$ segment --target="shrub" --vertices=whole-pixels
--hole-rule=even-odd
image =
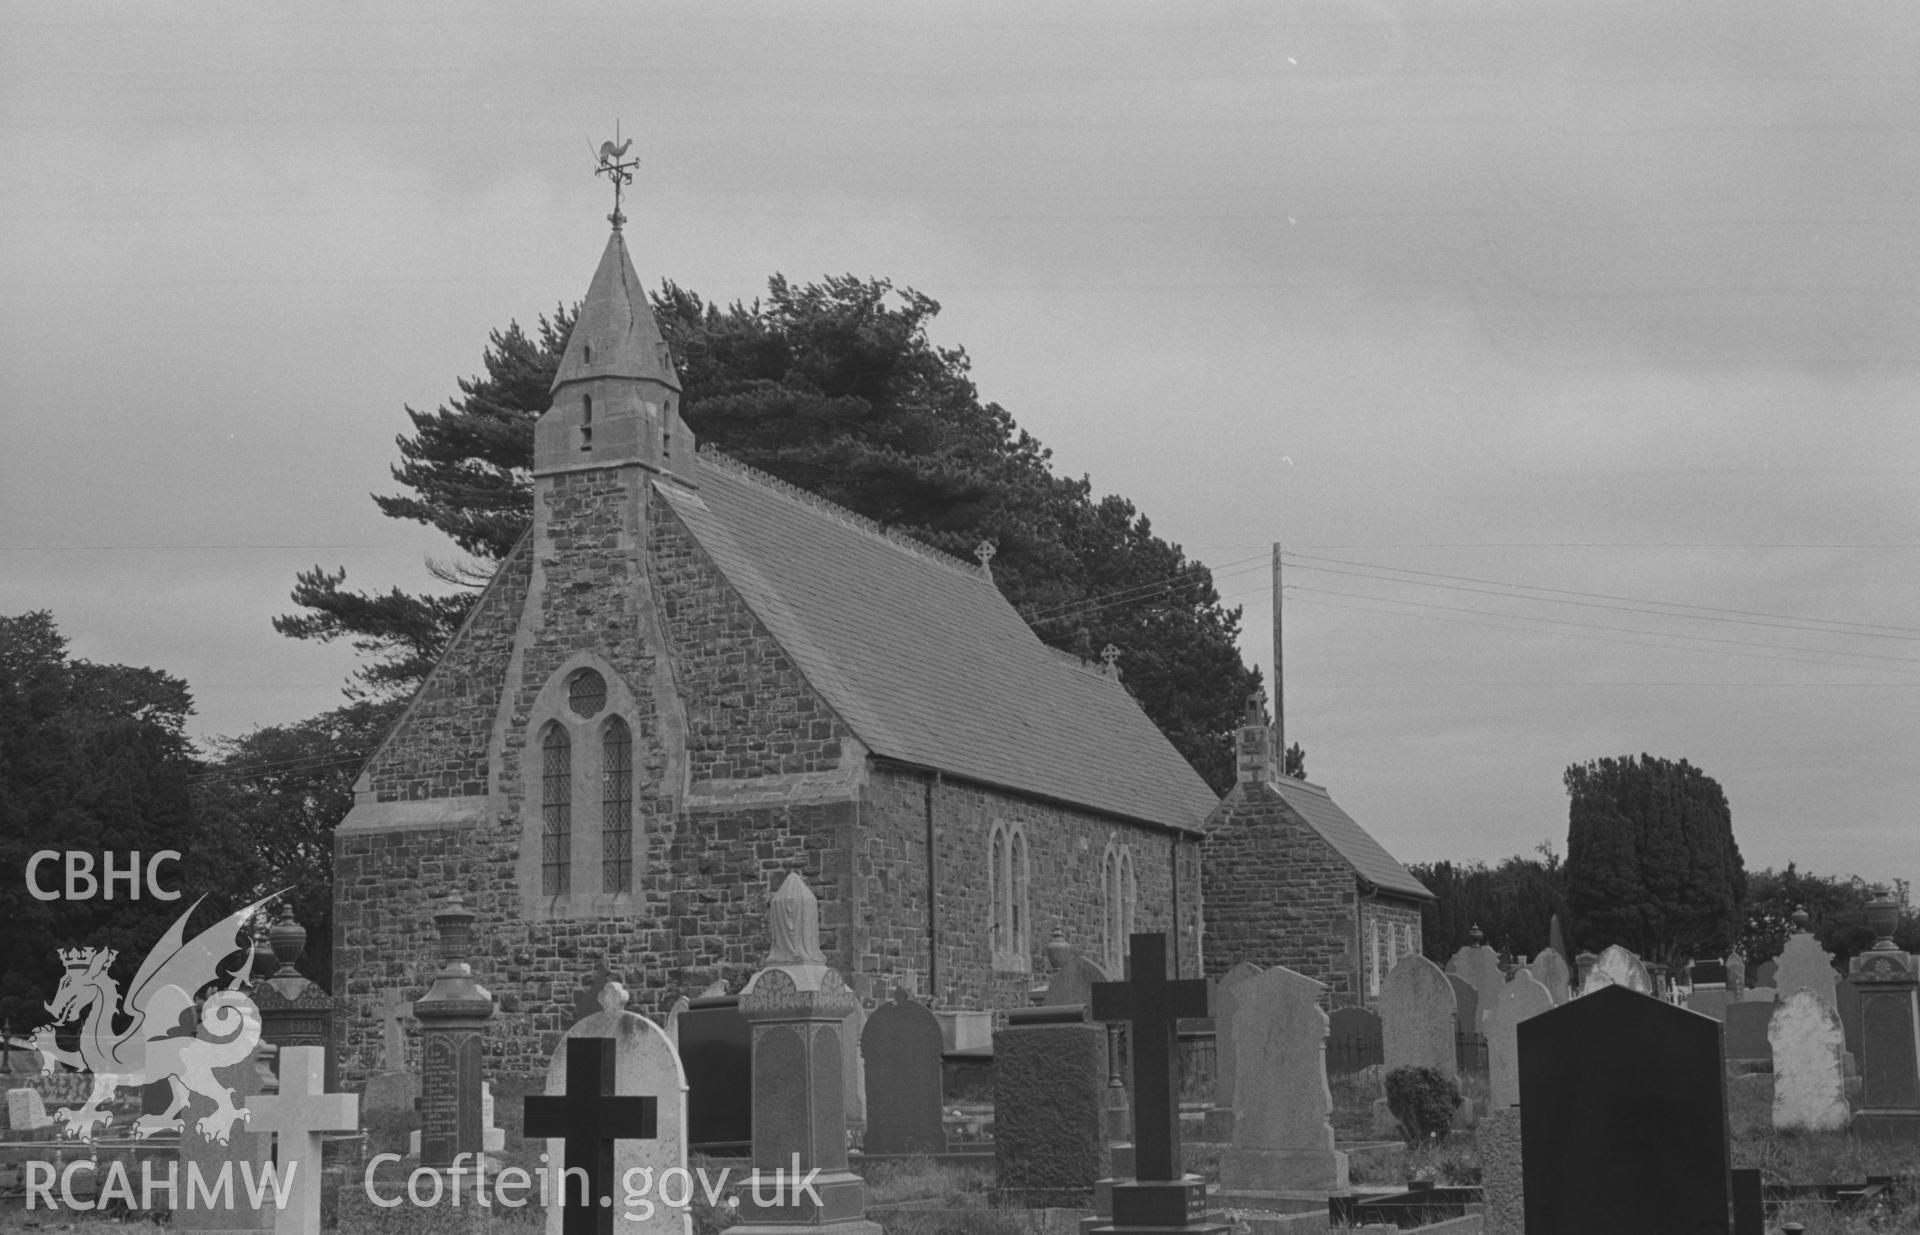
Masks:
[[[1388,1109],[1406,1133],[1409,1140],[1417,1144],[1431,1139],[1444,1140],[1451,1126],[1453,1114],[1462,1104],[1462,1094],[1456,1081],[1437,1069],[1424,1066],[1402,1066],[1389,1071],[1385,1078],[1385,1092]]]

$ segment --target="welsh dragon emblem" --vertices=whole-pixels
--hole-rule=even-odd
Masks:
[[[198,899],[173,923],[142,964],[123,998],[109,970],[118,952],[88,947],[59,952],[66,972],[47,1010],[56,1018],[21,1043],[41,1053],[43,1070],[52,1072],[55,1062],[93,1075],[93,1088],[84,1106],[54,1111],[67,1136],[88,1141],[112,1119],[103,1106],[120,1086],[144,1086],[163,1079],[170,1083],[172,1100],[166,1112],[137,1118],[131,1134],[138,1139],[184,1127],[179,1114],[195,1092],[216,1103],[214,1112],[196,1121],[196,1129],[211,1142],[228,1143],[233,1123],[248,1119],[248,1109],[234,1105],[232,1091],[218,1082],[213,1070],[249,1059],[259,1041],[261,1024],[257,1006],[240,988],[248,969],[243,963],[225,987],[209,994],[197,1010],[202,1037],[183,1028],[182,1015],[195,1007],[195,993],[217,980],[219,963],[241,948],[239,934],[243,924],[278,892],[233,913],[187,941],[184,930]],[[85,1016],[76,1052],[55,1045],[55,1028]]]

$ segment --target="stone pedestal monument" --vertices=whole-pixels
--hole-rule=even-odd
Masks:
[[[1851,960],[1851,980],[1859,990],[1861,1033],[1861,1104],[1853,1119],[1853,1130],[1858,1136],[1920,1140],[1920,959],[1897,948],[1891,937],[1899,922],[1899,905],[1882,886],[1867,907],[1867,921],[1878,937],[1873,947]]]
[[[742,989],[739,1008],[752,1028],[752,1185],[742,1192],[736,1235],[791,1235],[798,1228],[838,1235],[881,1235],[881,1226],[865,1219],[865,1182],[848,1169],[842,1035],[847,1017],[859,1002],[840,974],[827,965],[819,942],[818,900],[797,872],[791,873],[769,902],[770,951],[764,967]]]
[[[456,893],[434,917],[442,968],[428,992],[413,1003],[413,1015],[420,1025],[422,1041],[420,1160],[425,1167],[450,1167],[458,1154],[480,1155],[484,1150],[482,1051],[485,1024],[497,1010],[489,992],[475,981],[468,961],[474,915]]]

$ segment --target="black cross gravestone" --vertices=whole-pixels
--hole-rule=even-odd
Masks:
[[[1135,934],[1130,937],[1130,981],[1095,983],[1092,988],[1092,1014],[1095,1020],[1126,1022],[1130,1028],[1134,1086],[1135,1180],[1113,1187],[1113,1228],[1120,1229],[1148,1227],[1201,1229],[1206,1217],[1205,1181],[1183,1173],[1180,1161],[1177,1024],[1180,1019],[1204,1017],[1209,1014],[1207,984],[1203,979],[1168,980],[1165,934]]]
[[[566,1170],[583,1169],[586,1176],[584,1204],[578,1204],[563,1175],[557,1203],[563,1208],[563,1235],[611,1235],[613,1219],[614,1141],[620,1139],[652,1139],[657,1136],[657,1099],[652,1096],[621,1096],[614,1094],[615,1041],[605,1038],[574,1038],[567,1041],[566,1088],[564,1095],[530,1095],[525,1098],[525,1136],[564,1138]]]

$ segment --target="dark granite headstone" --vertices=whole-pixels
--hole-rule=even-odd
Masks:
[[[1690,982],[1694,987],[1707,986],[1726,986],[1728,974],[1726,963],[1721,960],[1695,961],[1690,968]]]
[[[1384,1062],[1381,1018],[1371,1010],[1350,1006],[1335,1009],[1330,1015],[1330,1026],[1327,1044],[1327,1069],[1330,1075],[1345,1075]]]
[[[860,1042],[866,1072],[867,1120],[864,1149],[870,1154],[940,1153],[946,1149],[942,1104],[942,1059],[944,1040],[939,1020],[930,1009],[907,998],[904,991],[897,991],[892,1000],[869,1014]]]
[[[1725,1058],[1731,1062],[1772,1062],[1772,1050],[1768,1036],[1768,1026],[1776,1006],[1773,1001],[1742,1001],[1729,1004],[1724,1008]]]
[[[688,1087],[688,1137],[690,1149],[718,1154],[746,1154],[752,1146],[752,1039],[748,1021],[740,1011],[738,996],[719,995],[694,998],[678,1018],[678,1048]]]
[[[1710,1019],[1620,986],[1608,986],[1518,1024],[1525,1224],[1527,1235],[1614,1235],[1620,1231],[1726,1232],[1730,1231],[1730,1156],[1720,1024]]]
[[[1108,1072],[1106,1029],[1087,1023],[1083,1004],[1011,1010],[1007,1026],[994,1033],[994,1146],[999,1187],[1013,1203],[1031,1206],[1091,1207],[1094,1184],[1111,1173],[1111,1149],[1102,1127]]]
[[[1472,983],[1458,973],[1447,973],[1447,978],[1455,993],[1457,1014],[1456,1033],[1464,1035],[1477,1033],[1479,1026],[1479,993]]]

